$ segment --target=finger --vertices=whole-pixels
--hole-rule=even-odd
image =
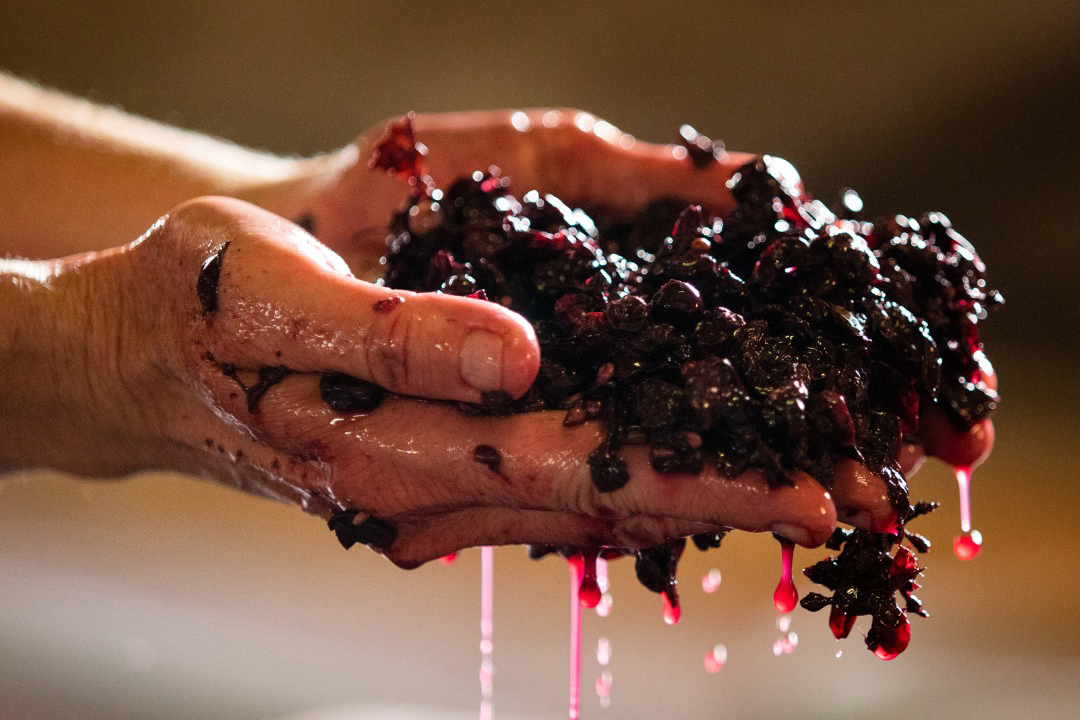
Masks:
[[[587,458],[604,434],[595,423],[564,429],[562,412],[541,412],[502,417],[468,417],[448,405],[389,398],[376,411],[361,415],[339,415],[318,401],[317,378],[302,375],[288,378],[266,394],[258,416],[249,416],[241,398],[228,398],[230,387],[213,368],[206,379],[219,403],[267,442],[299,454],[314,453],[331,468],[331,481],[325,492],[347,507],[357,507],[385,518],[415,512],[485,507],[564,511],[608,520],[639,516],[662,516],[753,531],[773,531],[804,545],[820,544],[831,534],[837,517],[829,494],[808,476],[796,473],[794,486],[771,489],[760,472],[751,470],[736,478],[720,477],[713,467],[698,475],[658,473],[649,466],[648,453],[642,446],[623,449],[631,477],[624,489],[600,494],[593,485]],[[477,447],[493,448],[498,457],[497,466],[477,461]]]
[[[900,455],[897,459],[901,470],[905,477],[910,479],[921,467],[925,460],[925,454],[921,445],[909,443],[904,443],[901,450]]]
[[[928,408],[923,414],[920,421],[920,432],[926,454],[936,457],[954,466],[973,468],[982,463],[991,453],[994,442],[994,427],[991,420],[983,419],[966,430],[958,428],[944,412],[937,408]]]
[[[539,366],[539,351],[533,329],[523,318],[496,304],[452,296],[395,291],[360,281],[343,271],[343,266],[324,260],[328,252],[300,230],[256,208],[239,203],[225,209],[248,218],[243,232],[233,232],[221,258],[214,312],[205,314],[218,356],[238,366],[283,365],[298,371],[336,371],[366,379],[394,392],[409,395],[477,402],[488,391],[502,391],[518,397],[530,387]],[[253,234],[250,226],[261,219],[264,224]]]
[[[428,146],[428,168],[437,184],[444,187],[462,175],[494,165],[502,169],[519,193],[532,189],[552,193],[571,203],[604,206],[617,211],[632,212],[657,197],[671,197],[705,205],[718,212],[727,213],[735,204],[726,183],[737,169],[755,157],[745,153],[725,153],[705,169],[693,166],[683,148],[640,141],[583,111],[551,108],[416,116],[414,123],[416,138]]]
[[[637,549],[659,544],[669,539],[705,532],[716,532],[723,529],[717,526],[662,517],[639,516],[616,520],[604,519],[568,512],[490,508],[472,508],[438,515],[396,519],[397,537],[391,546],[381,551],[398,566],[410,568],[469,547],[489,545],[542,544],[582,547],[615,547]]]
[[[992,449],[993,439],[993,426],[989,420],[983,421],[985,424],[965,432],[950,424],[939,410],[932,408],[928,415],[934,416],[928,421],[924,418],[921,422],[923,435],[930,434],[933,438],[931,455],[944,454],[943,459],[955,465],[968,467],[981,463],[989,454]],[[905,444],[898,459],[902,471],[907,478],[911,477],[922,467],[927,454],[922,444]],[[986,355],[980,351],[974,355],[982,373],[982,382],[990,389],[996,391],[998,387],[998,378]],[[945,419],[947,424],[940,422]]]
[[[979,421],[966,430],[956,426],[945,411],[936,406],[929,406],[922,414],[920,421],[920,433],[925,453],[938,458],[954,466],[973,468],[983,463],[992,451],[995,436],[993,422],[988,418]],[[973,356],[981,373],[981,381],[991,390],[998,391],[998,377],[986,355],[981,351],[977,351]]]
[[[836,463],[834,470],[834,482],[831,492],[835,502],[838,520],[863,529],[882,532],[894,525],[896,514],[889,499],[885,481],[857,462],[846,458]]]

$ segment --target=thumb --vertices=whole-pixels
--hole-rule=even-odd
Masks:
[[[344,263],[325,260],[330,251],[288,222],[256,223],[248,222],[243,227],[259,227],[260,233],[240,232],[219,250],[215,309],[203,315],[220,356],[241,367],[280,365],[302,372],[341,372],[376,383],[392,392],[423,397],[479,402],[484,392],[499,391],[518,397],[532,384],[539,367],[539,350],[533,328],[522,317],[492,302],[454,296],[393,290],[359,280],[344,270]],[[257,208],[244,206],[245,213],[265,213]]]

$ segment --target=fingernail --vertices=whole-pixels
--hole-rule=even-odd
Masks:
[[[485,330],[474,330],[467,335],[462,343],[460,355],[460,376],[464,383],[481,392],[501,389],[504,340],[502,336]]]
[[[800,545],[806,545],[810,544],[810,535],[807,530],[799,526],[783,523],[777,523],[771,526],[772,532],[793,542]]]
[[[854,509],[837,508],[838,519],[853,526],[868,529],[871,525],[872,517],[869,511]]]

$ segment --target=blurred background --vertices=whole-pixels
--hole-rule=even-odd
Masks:
[[[941,210],[978,246],[1007,302],[985,327],[984,338],[1003,382],[996,453],[974,476],[974,521],[986,539],[981,557],[963,564],[949,550],[959,520],[950,469],[930,462],[913,482],[914,496],[945,502],[919,529],[937,541],[922,592],[933,618],[915,621],[909,652],[889,664],[870,656],[857,636],[837,645],[822,616],[796,611],[797,650],[775,658],[776,618],[770,601],[779,568],[777,546],[766,536],[736,535],[709,556],[690,551],[681,569],[685,616],[674,629],[661,623],[659,598],[639,587],[627,562],[613,564],[614,605],[609,618],[586,614],[583,682],[584,718],[860,718],[885,714],[926,718],[1075,718],[1080,710],[1080,628],[1073,605],[1080,590],[1073,526],[1080,509],[1075,436],[1078,391],[1069,368],[1080,352],[1077,253],[1080,6],[1066,0],[975,2],[626,2],[466,3],[193,1],[184,3],[5,0],[0,8],[0,67],[21,76],[139,114],[280,153],[306,154],[341,146],[377,119],[397,113],[552,105],[583,107],[642,139],[671,142],[684,121],[738,149],[780,154],[797,165],[810,189],[829,203],[845,185],[858,189],[871,212]],[[109,484],[35,473],[0,483],[0,719],[163,718],[317,719],[475,717],[478,702],[479,552],[464,552],[456,564],[402,572],[359,548],[345,554],[321,523],[287,507],[180,477],[157,475]],[[568,640],[568,574],[561,560],[529,562],[520,547],[496,550],[495,705],[496,718],[565,717]],[[599,669],[593,650],[600,635],[612,642],[613,703],[602,711],[592,688]],[[728,665],[718,674],[705,673],[702,658],[718,642],[728,647]],[[710,567],[721,570],[723,583],[712,596],[700,591],[700,578]],[[822,553],[799,551],[795,562],[808,565]]]

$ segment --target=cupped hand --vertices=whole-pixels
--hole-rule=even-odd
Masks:
[[[287,220],[235,200],[195,200],[170,214],[136,245],[107,259],[125,295],[124,362],[124,396],[143,456],[291,502],[328,518],[343,509],[356,510],[357,536],[402,566],[411,566],[470,545],[520,543],[645,546],[670,538],[725,527],[780,533],[806,546],[823,543],[838,519],[869,528],[886,525],[892,513],[882,481],[854,463],[840,464],[831,494],[809,476],[798,475],[794,486],[771,490],[756,471],[734,478],[657,474],[639,448],[624,448],[632,479],[621,491],[598,493],[590,481],[586,457],[599,440],[599,427],[562,428],[562,413],[536,413],[509,417],[465,416],[452,406],[404,397],[476,401],[493,389],[520,396],[532,382],[539,359],[533,331],[524,320],[497,305],[453,297],[392,291],[356,280],[383,253],[389,215],[402,205],[406,189],[400,180],[369,168],[366,159],[386,125],[380,125],[303,179],[268,194],[266,205],[310,228],[330,249]],[[507,112],[416,117],[417,139],[429,146],[428,171],[438,185],[494,163],[512,178],[513,189],[552,192],[574,204],[602,205],[627,214],[655,196],[673,196],[726,212],[732,204],[725,182],[751,155],[729,153],[707,168],[697,168],[669,148],[632,141],[609,125],[568,111],[526,111],[527,125]],[[987,421],[965,434],[930,418],[922,447],[904,453],[905,469],[914,469],[923,449],[958,464],[973,464],[989,451],[993,430]],[[397,394],[370,413],[340,413],[320,399],[319,377],[328,371],[367,379]],[[477,460],[477,447],[494,449],[499,465]]]
[[[429,149],[423,165],[437,187],[445,189],[462,176],[496,167],[511,179],[510,189],[520,194],[533,189],[553,194],[571,205],[602,207],[617,214],[629,215],[653,199],[667,197],[698,203],[722,214],[734,207],[726,184],[734,172],[755,156],[739,152],[726,153],[707,168],[697,168],[687,160],[684,148],[642,142],[583,111],[561,108],[414,115],[411,122],[417,140]],[[259,204],[303,224],[316,237],[342,256],[360,277],[378,274],[377,261],[385,253],[388,219],[404,202],[406,184],[398,177],[368,167],[374,150],[391,126],[403,118],[393,118],[375,124],[343,150],[310,161],[299,177],[253,199]]]
[[[417,141],[429,148],[424,165],[437,186],[444,187],[465,174],[495,166],[511,178],[511,189],[519,193],[534,189],[555,194],[572,205],[601,206],[617,213],[630,214],[655,197],[674,197],[724,214],[734,206],[726,183],[738,169],[755,155],[729,151],[704,168],[695,167],[679,148],[642,142],[583,111],[568,109],[531,109],[527,110],[418,115],[412,119]],[[400,179],[368,168],[373,149],[399,117],[375,124],[346,149],[317,163],[304,180],[290,185],[272,197],[274,209],[303,222],[322,241],[346,258],[357,274],[378,274],[378,258],[384,253],[387,217],[402,205],[406,187]],[[899,460],[903,471],[910,476],[919,469],[927,453],[956,466],[976,466],[988,456],[993,445],[993,424],[985,419],[968,430],[958,430],[942,411],[932,408],[923,413],[923,444],[906,446]],[[882,480],[853,462],[841,462],[833,492],[842,520],[867,528],[890,527],[894,515]],[[984,377],[989,386],[996,387],[994,371],[983,355]],[[801,183],[793,168],[782,163],[787,183]]]
[[[514,543],[645,546],[670,538],[727,527],[778,532],[806,545],[821,544],[835,526],[836,510],[829,494],[809,477],[799,476],[794,486],[771,490],[756,471],[737,477],[661,475],[651,470],[644,448],[625,449],[633,478],[621,491],[600,494],[592,483],[586,457],[601,439],[598,425],[564,428],[561,411],[498,417],[464,413],[456,404],[405,397],[418,395],[476,401],[477,388],[462,379],[459,368],[472,331],[491,333],[503,339],[503,364],[515,368],[499,375],[502,392],[522,394],[531,381],[537,358],[531,330],[521,318],[495,304],[459,298],[393,291],[356,280],[339,258],[291,222],[238,200],[211,198],[192,201],[172,211],[135,244],[89,263],[80,272],[94,277],[89,285],[126,298],[117,314],[104,319],[117,352],[95,371],[95,387],[119,408],[112,429],[142,458],[143,466],[181,469],[292,503],[327,518],[347,509],[356,510],[359,537],[401,566],[412,566],[470,545]],[[325,373],[342,373],[379,384],[392,393],[377,407],[345,412],[328,404],[320,387]]]

